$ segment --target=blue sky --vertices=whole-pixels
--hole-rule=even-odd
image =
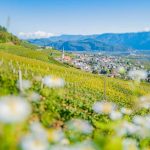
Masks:
[[[145,30],[149,30],[150,26],[150,0],[0,0],[0,25],[6,25],[7,16],[11,17],[10,31],[16,34],[21,33],[19,32],[31,34],[36,33],[42,34],[47,33],[56,35],[59,34],[95,34],[113,32],[133,32]]]

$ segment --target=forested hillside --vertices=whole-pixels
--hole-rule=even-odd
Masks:
[[[56,36],[48,38],[40,39],[29,39],[28,41],[34,44],[40,45],[51,46],[54,48],[59,49],[57,50],[62,49],[63,46],[64,48],[64,49],[72,51],[89,51],[87,50],[94,51],[94,50],[101,51],[118,51],[145,50],[150,50],[150,32],[139,32],[135,33],[119,33],[121,34],[115,33],[111,33],[92,35],[66,35]]]

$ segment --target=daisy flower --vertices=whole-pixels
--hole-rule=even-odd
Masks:
[[[147,72],[143,70],[131,70],[130,72],[129,70],[128,76],[133,80],[138,81],[138,82],[147,78]]]
[[[16,123],[21,122],[27,119],[31,112],[31,107],[29,103],[21,97],[13,96],[5,96],[7,97],[2,97],[0,100],[0,122],[7,123]]]
[[[122,114],[118,111],[112,111],[109,116],[111,116],[109,117],[113,120],[117,120],[122,118]]]
[[[69,130],[73,130],[78,132],[82,132],[83,133],[88,134],[92,133],[93,129],[93,128],[89,122],[85,120],[77,119],[73,119],[67,123],[67,126]]]
[[[97,102],[93,105],[93,109],[96,113],[103,114],[108,114],[115,110],[115,106],[116,107],[114,103],[103,101],[101,102]]]
[[[63,79],[50,76],[45,76],[42,81],[44,85],[45,85],[50,88],[55,88],[64,87],[65,83],[65,81]]]

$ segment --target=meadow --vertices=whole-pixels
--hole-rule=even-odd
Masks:
[[[10,110],[15,111],[17,107],[13,102],[16,99],[24,99],[29,106],[27,110],[29,114],[24,113],[24,119],[13,120],[13,117],[18,115],[12,112],[12,121],[9,117],[9,113],[0,111],[0,149],[5,150],[5,149],[12,150],[18,149],[29,150],[45,150],[49,149],[60,150],[97,150],[101,149],[108,150],[134,150],[139,149],[148,150],[150,147],[150,130],[149,126],[150,120],[149,115],[150,99],[149,94],[150,88],[149,83],[141,82],[137,82],[132,80],[128,81],[96,75],[82,71],[56,61],[53,57],[58,57],[62,54],[55,50],[45,50],[37,51],[36,48],[31,48],[7,44],[0,44],[0,98],[2,102],[13,100],[10,106]],[[104,95],[104,84],[106,84],[106,98]]]

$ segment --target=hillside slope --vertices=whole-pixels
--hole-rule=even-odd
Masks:
[[[67,67],[69,66],[60,63],[55,60],[54,60],[52,56],[57,57],[61,55],[62,54],[58,51],[54,50],[40,50],[40,51],[34,47],[33,49],[33,47],[28,45],[28,44],[24,46],[23,44],[19,45],[11,45],[6,43],[2,43],[1,45],[0,43],[0,51],[5,51],[5,52],[21,56],[34,59],[39,60],[50,63],[54,63],[61,66],[65,66]]]
[[[80,149],[103,150],[123,150],[122,144],[129,135],[125,132],[121,137],[119,133],[129,128],[129,130],[133,131],[135,126],[131,121],[138,115],[142,116],[149,114],[149,109],[139,109],[139,103],[136,99],[137,97],[149,94],[150,88],[149,84],[145,83],[135,84],[131,81],[127,81],[96,75],[79,70],[54,61],[53,57],[48,58],[50,52],[54,54],[53,56],[59,55],[59,52],[54,50],[50,51],[38,51],[34,49],[25,48],[21,46],[2,44],[0,48],[0,102],[1,110],[0,126],[1,130],[0,137],[1,142],[0,149],[4,150],[8,149],[13,150],[20,150],[21,141],[26,142],[25,138],[29,136],[29,141],[25,144],[29,147],[24,150],[36,147],[33,149],[41,148],[42,143],[41,142],[46,140],[51,150],[69,149],[70,150]],[[128,114],[124,114],[119,120],[114,120],[111,115],[103,114],[99,114],[93,107],[97,106],[98,103],[103,105],[102,107],[105,112],[114,113],[112,109],[116,109],[116,113],[120,113],[124,107]],[[141,138],[139,141],[139,135],[137,138],[141,147],[149,147],[149,138]],[[106,80],[106,97],[104,100],[104,82]],[[147,131],[147,128],[142,126],[142,130],[139,131],[143,136],[143,131]],[[23,90],[20,90],[19,82],[22,81]],[[22,117],[22,112],[26,112],[28,116]],[[50,86],[57,82],[57,87],[52,87]],[[13,122],[16,117],[20,116],[18,121]],[[131,135],[133,139],[136,137],[136,133]],[[7,124],[7,120],[11,120],[10,124]],[[62,80],[66,83],[62,86]],[[149,124],[144,122],[147,126],[149,128]],[[147,108],[148,104],[144,102]],[[21,74],[22,74],[22,79],[21,81]],[[51,79],[54,81],[51,83]],[[60,85],[60,80],[61,82],[61,88]],[[66,143],[61,143],[63,141]]]
[[[33,50],[28,50],[27,54],[25,49],[22,53],[21,51],[20,46],[16,47],[6,48],[6,50],[4,46],[0,48],[0,59],[4,61],[4,67],[0,68],[1,73],[0,77],[1,81],[0,91],[1,95],[5,94],[9,94],[12,92],[12,88],[17,92],[16,86],[16,82],[18,77],[17,73],[19,68],[21,69],[23,73],[28,72],[27,75],[24,75],[24,78],[30,80],[34,83],[36,90],[41,91],[41,93],[45,98],[45,94],[49,91],[43,93],[39,87],[36,87],[36,84],[40,84],[40,82],[37,83],[33,80],[38,76],[43,77],[47,75],[51,75],[63,78],[67,83],[63,92],[65,92],[61,96],[61,102],[59,102],[59,106],[54,106],[58,109],[59,115],[63,118],[58,119],[65,119],[72,116],[76,117],[83,116],[83,118],[88,118],[93,119],[92,115],[93,111],[91,110],[93,102],[99,100],[103,100],[103,86],[105,77],[83,72],[74,68],[64,66],[54,61],[49,61],[44,53]],[[133,107],[135,94],[132,90],[132,86],[130,86],[130,82],[118,79],[106,78],[107,90],[107,99],[116,103],[121,106]],[[150,90],[149,84],[144,84],[138,87],[140,90],[139,95],[143,95],[147,94]],[[3,81],[10,81],[11,79],[11,83],[5,82]],[[65,112],[63,115],[61,111]],[[16,56],[20,54],[22,56]],[[12,63],[13,69],[11,66]],[[12,71],[15,70],[15,73]],[[13,50],[16,49],[16,51]]]
[[[12,42],[10,43],[18,45],[21,43],[21,39],[20,41],[17,37],[10,33],[8,33],[6,28],[1,26],[0,27],[0,43],[7,43]]]

